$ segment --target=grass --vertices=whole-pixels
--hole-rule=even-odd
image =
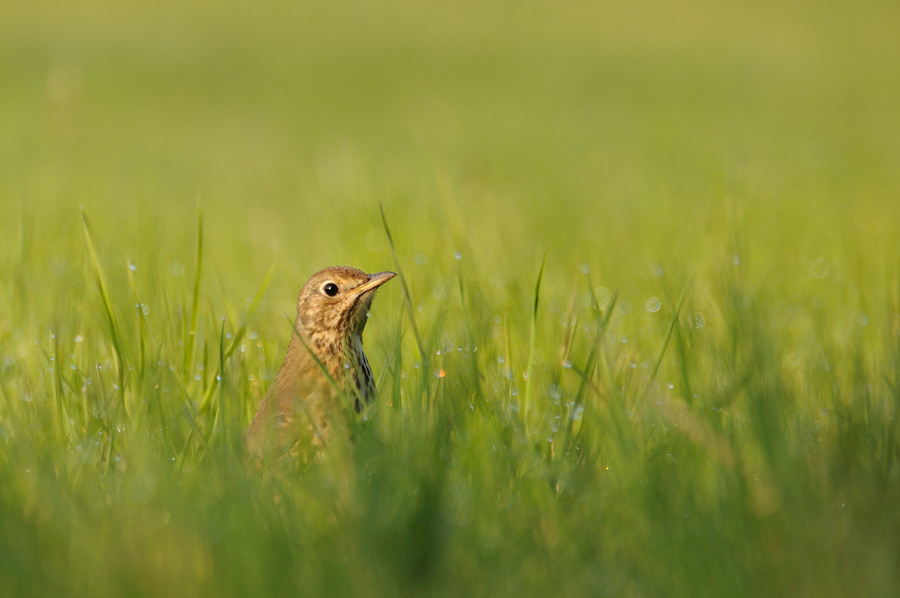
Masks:
[[[891,596],[900,593],[900,236],[896,215],[900,174],[900,11],[888,2],[727,4],[690,0],[674,4],[352,3],[118,3],[95,1],[0,7],[0,596],[348,595]],[[366,349],[378,380],[379,398],[330,449],[327,458],[280,475],[259,474],[242,459],[241,436],[284,357],[300,287],[313,271],[336,263],[403,274],[378,292],[366,333]]]

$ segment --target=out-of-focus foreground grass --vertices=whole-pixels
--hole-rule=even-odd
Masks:
[[[0,596],[358,595],[873,596],[900,593],[900,230],[900,10],[894,2],[371,3],[7,2],[0,13]],[[243,463],[239,439],[287,348],[298,290],[309,274],[326,265],[347,264],[373,271],[395,269],[377,208],[383,202],[424,345],[419,354],[397,281],[378,292],[367,334],[368,353],[379,378],[380,397],[326,459],[284,475],[260,475]],[[537,302],[536,285],[545,251],[548,255]]]

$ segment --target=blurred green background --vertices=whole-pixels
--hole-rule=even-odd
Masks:
[[[0,595],[63,595],[897,595],[900,588],[900,411],[898,268],[900,229],[900,11],[896,2],[270,2],[87,2],[0,2],[0,517]],[[284,355],[299,288],[313,271],[334,264],[403,270],[425,346],[423,359],[412,337],[399,283],[378,292],[366,343],[383,391],[369,418],[354,422],[353,447],[283,478],[259,476],[240,463],[240,435]],[[396,264],[384,233],[379,201],[395,236]],[[547,259],[536,305],[535,287],[544,254]]]

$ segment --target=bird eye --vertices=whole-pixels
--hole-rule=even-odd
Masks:
[[[333,297],[337,295],[339,291],[339,289],[337,285],[333,283],[328,283],[323,287],[323,291],[327,296]]]

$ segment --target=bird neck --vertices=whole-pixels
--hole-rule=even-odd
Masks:
[[[363,349],[361,330],[350,329],[342,334],[323,330],[305,331],[303,340],[335,382],[347,391],[354,400],[357,411],[375,395],[374,376]],[[306,354],[306,360],[311,362],[306,349],[300,345],[299,339],[295,335],[290,344],[288,353]]]

